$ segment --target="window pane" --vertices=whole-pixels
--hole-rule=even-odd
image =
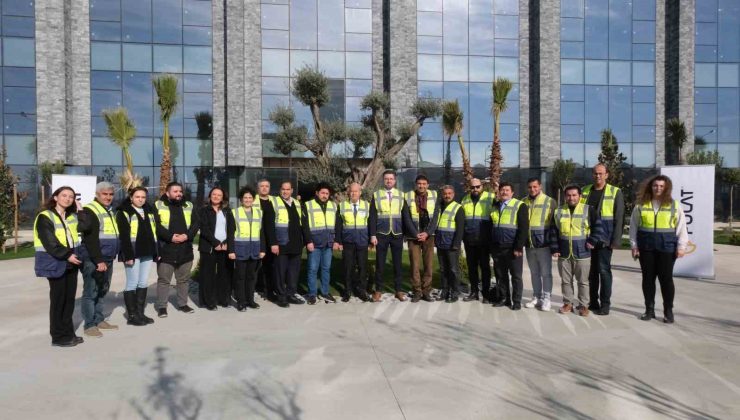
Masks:
[[[503,159],[502,166],[506,168],[510,168],[519,167],[519,142],[501,142],[501,148]]]
[[[584,124],[584,102],[561,102],[561,124],[576,124],[580,125]]]
[[[345,47],[346,51],[372,51],[372,36],[369,34],[345,34]]]
[[[633,126],[633,136],[632,141],[636,143],[655,143],[656,139],[654,126]]]
[[[443,142],[428,142],[420,141],[418,148],[419,152],[418,163],[419,167],[440,167],[443,163]]]
[[[519,40],[497,39],[496,38],[495,43],[494,51],[496,56],[505,57],[519,57]]]
[[[443,36],[442,30],[443,24],[442,13],[422,12],[417,12],[417,35]]]
[[[289,6],[285,5],[279,5],[261,4],[261,27],[264,29],[276,29],[289,30]]]
[[[704,125],[709,126],[717,126],[717,106],[714,104],[695,104],[695,124],[698,126]]]
[[[121,24],[118,22],[100,22],[90,21],[90,39],[96,41],[121,41]]]
[[[372,33],[372,15],[370,9],[345,9],[345,26],[346,32],[365,33]]]
[[[317,52],[313,51],[305,51],[295,50],[290,52],[290,70],[291,76],[295,76],[296,72],[300,69],[307,66],[313,68],[317,68]]]
[[[518,66],[518,59],[497,57],[495,59],[495,65],[494,69],[496,78],[500,77],[504,77],[509,79],[513,83],[518,83],[519,79]]]
[[[92,115],[102,115],[102,110],[115,108],[121,106],[121,91],[97,91],[93,90],[91,93],[91,109]]]
[[[632,31],[631,26],[632,20],[630,19],[632,3],[622,0],[609,0],[609,21],[608,25],[609,55],[609,59],[616,59],[629,60],[631,57],[631,37]],[[599,30],[604,31],[603,27]]]
[[[36,130],[36,116],[28,114],[4,114],[4,133],[9,134],[35,134]]]
[[[717,23],[707,23],[697,22],[695,32],[695,41],[697,45],[717,45]]]
[[[585,60],[585,83],[591,85],[607,85],[607,62],[602,60],[595,61],[591,60]]]
[[[632,28],[633,33],[632,43],[655,43],[656,40],[655,35],[655,21],[635,21]]]
[[[641,60],[654,61],[656,57],[655,48],[655,44],[633,44],[632,48],[633,60]]]
[[[183,5],[184,25],[204,26],[212,26],[211,5],[211,1],[189,0],[184,0]]]
[[[417,39],[417,52],[423,54],[441,54],[443,50],[442,46],[443,42],[442,43],[443,37],[418,36]]]
[[[469,44],[470,54],[483,55],[490,56],[494,54],[494,17],[491,13],[489,5],[487,10],[475,11],[475,5],[471,0],[468,27]],[[498,55],[504,55],[497,52],[495,53]]]
[[[262,48],[272,48],[289,49],[289,32],[282,30],[262,30]]]
[[[120,21],[121,17],[120,12],[120,0],[90,0],[90,20]],[[4,2],[5,4],[9,4],[9,2]],[[31,16],[33,15],[33,11],[31,11]],[[19,4],[24,2],[18,2]]]
[[[212,141],[208,140],[192,139],[185,139],[184,143],[185,149],[185,165],[190,166],[208,166],[212,165]]]
[[[291,48],[302,49],[317,49],[317,8],[315,0],[305,0],[303,1],[293,1],[290,5],[290,42]]]
[[[584,41],[584,19],[562,18],[561,21],[561,41]]]
[[[561,85],[561,101],[584,101],[584,86],[580,85]]]
[[[325,50],[340,51],[345,49],[344,33],[344,14],[345,16],[344,3],[342,0],[323,0],[318,2],[318,50]]]
[[[635,125],[655,125],[655,104],[651,103],[633,103],[632,106],[632,114],[633,112],[632,123]]]
[[[422,11],[437,11],[441,12],[442,10],[443,0],[417,0],[417,10]]]
[[[186,74],[184,77],[184,92],[212,92],[212,76],[208,75],[193,75]]]
[[[143,42],[148,43],[152,41],[152,23],[151,0],[127,0],[121,2],[123,15],[122,19],[123,25],[123,40],[127,42]]]
[[[120,166],[122,163],[122,154],[119,147],[114,144],[111,140],[105,137],[94,137],[92,140],[92,161],[93,165],[105,165]]]
[[[31,68],[24,68],[2,67],[2,84],[5,86],[16,86],[35,87],[35,69]]]
[[[732,168],[737,168],[740,164],[739,158],[740,148],[740,144],[719,144],[717,147],[720,155],[724,158],[723,162],[725,167]]]
[[[583,61],[577,60],[561,60],[561,83],[566,84],[583,84],[584,79],[583,72]]]
[[[327,77],[332,78],[344,78],[345,74],[345,64],[344,60],[345,56],[345,52],[337,52],[319,51],[318,59],[319,69],[324,72]]]
[[[152,3],[153,9],[153,16],[156,16],[156,23],[153,27],[153,41],[163,43],[178,44],[182,43],[182,13],[181,0],[157,0]]]
[[[738,64],[718,64],[718,79],[717,83],[718,87],[738,87]]]
[[[443,86],[442,82],[430,82],[418,81],[418,96],[422,97],[426,97],[443,98]]]
[[[269,94],[288,95],[290,94],[289,87],[289,78],[266,77],[262,77],[262,94]]]
[[[584,58],[584,42],[561,42],[561,58]]]
[[[194,118],[197,113],[205,112],[210,113],[212,112],[212,95],[209,93],[186,93],[184,99],[184,115],[188,118]]]
[[[444,81],[467,81],[468,73],[468,61],[466,56],[460,56],[444,55]]]
[[[182,46],[174,46],[154,45],[154,71],[159,72],[182,73]]]
[[[136,165],[149,166],[154,166],[153,151],[153,138],[138,137],[133,140],[129,149],[132,156],[132,159]]]
[[[184,46],[184,72],[198,74],[211,74],[212,70],[211,51],[211,47],[189,46]]]
[[[654,144],[641,144],[637,143],[632,145],[632,164],[638,167],[651,167],[655,166],[655,153],[656,153]]]
[[[137,130],[137,136],[142,137],[151,137],[153,134],[153,124],[155,101],[155,94],[153,90],[150,74],[137,72],[131,72],[123,74],[123,86],[122,90],[123,102],[123,106],[128,109],[129,116],[135,123]],[[159,117],[159,113],[157,113],[157,120]]]
[[[584,163],[584,145],[580,143],[561,143],[561,155],[563,160],[567,160],[570,159],[578,165],[583,167]]]
[[[586,167],[592,167],[598,163],[598,157],[601,151],[600,144],[590,143],[586,143],[584,146],[585,151],[584,156],[584,163]]]
[[[189,45],[203,45],[210,46],[212,43],[212,35],[211,28],[207,27],[185,26],[183,29],[183,43]]]
[[[287,77],[290,75],[289,66],[289,51],[278,50],[262,49],[262,76],[280,76]]]
[[[35,44],[33,39],[17,38],[3,38],[3,65],[7,66],[26,67],[31,67],[35,66]]]
[[[518,32],[519,28],[518,16],[509,16],[495,15],[495,38],[501,38],[518,39]]]
[[[735,88],[718,89],[717,104],[718,113],[717,111],[718,121],[717,136],[719,142],[740,142],[740,91]]]
[[[517,15],[519,8],[519,0],[494,0],[494,11],[496,14]]]
[[[637,1],[633,1],[633,19],[648,20],[656,20],[656,5],[655,0],[639,0]],[[700,0],[702,2],[706,0]]]
[[[123,43],[123,70],[130,71],[137,71],[152,72],[152,64],[151,45]]]
[[[372,57],[370,53],[352,52],[346,52],[346,78],[372,79]]]
[[[584,106],[585,116],[585,127],[584,140],[587,142],[596,142],[600,141],[600,132],[604,129],[609,127],[609,101],[608,88],[604,86],[586,86],[585,91],[585,102]]]
[[[632,99],[634,103],[641,102],[655,102],[656,98],[655,87],[633,87],[632,92]]]
[[[702,63],[695,63],[695,87],[716,87],[716,64]]]
[[[561,142],[568,143],[568,142],[573,143],[573,142],[582,143],[584,140],[584,129],[582,125],[569,125],[561,124]]]
[[[361,97],[366,95],[371,92],[372,88],[372,80],[359,80],[345,79],[345,90],[347,96],[356,96]]]
[[[5,146],[7,154],[7,164],[29,164],[34,165],[37,163],[36,156],[36,142],[34,136],[9,136],[5,135]]]
[[[609,85],[630,85],[630,62],[624,61],[609,61]]]
[[[584,0],[561,0],[561,17],[573,17],[580,18],[584,17]]]
[[[609,89],[610,110],[609,115],[609,126],[612,130],[613,134],[617,137],[618,141],[627,142],[631,141],[632,130],[631,129],[632,123],[631,119],[632,115],[631,109],[632,105],[631,100],[631,89],[619,86],[611,86]]]
[[[494,61],[493,57],[485,57],[469,56],[469,63],[470,81],[485,82],[492,82],[494,74]]]
[[[442,56],[434,55],[420,55],[417,56],[418,64],[418,76],[419,80],[427,80],[442,81]]]
[[[655,83],[655,64],[652,62],[632,62],[633,77],[632,84],[636,86],[653,86]]]
[[[467,2],[453,1],[449,1],[444,4],[443,24],[444,42],[444,50],[445,54],[468,54],[468,19]]]

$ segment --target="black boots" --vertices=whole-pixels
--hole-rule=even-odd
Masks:
[[[124,299],[126,308],[127,318],[127,324],[137,326],[143,326],[147,324],[141,317],[138,310],[136,291],[131,291],[124,291]]]
[[[674,323],[674,318],[672,310],[672,308],[664,308],[664,317],[663,322],[667,324],[671,324]]]
[[[467,302],[475,300],[476,301],[480,300],[479,299],[479,294],[476,287],[475,292],[471,287],[471,291],[468,296],[465,297],[464,296],[463,301]]]
[[[148,288],[137,288],[136,290],[137,306],[139,317],[143,320],[148,324],[154,323],[154,320],[152,318],[145,316],[145,311],[147,292]]]
[[[640,316],[640,320],[646,321],[650,321],[651,319],[655,319],[655,317],[654,304],[646,304],[646,312],[644,313]]]

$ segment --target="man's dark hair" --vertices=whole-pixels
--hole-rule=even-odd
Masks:
[[[513,192],[514,189],[513,186],[510,182],[503,181],[505,182],[500,182],[498,187],[499,191],[500,189],[507,186],[511,188]]]
[[[415,183],[421,180],[427,181],[428,184],[429,180],[426,175],[422,174],[418,174],[415,179]]]
[[[533,182],[538,182],[536,183],[541,184],[541,182],[539,178],[535,177],[530,177],[529,179],[528,177],[526,184],[528,185]]]
[[[316,185],[315,192],[318,192],[322,190],[323,189],[327,189],[331,195],[332,190],[328,183],[324,182],[320,182]]]
[[[184,189],[182,184],[178,182],[174,181],[172,181],[166,185],[166,191],[169,191],[172,187],[179,186],[179,187]]]
[[[566,193],[570,190],[577,190],[578,194],[580,195],[582,194],[582,190],[581,189],[578,185],[572,184],[570,184],[564,188],[564,193]]]
[[[292,181],[288,180],[285,180],[280,183],[281,189],[283,184],[284,185],[286,183],[290,184],[291,188],[293,188],[293,186]]]
[[[385,175],[390,174],[396,177],[396,173],[395,170],[389,169],[388,169],[384,171],[382,175],[385,176]]]

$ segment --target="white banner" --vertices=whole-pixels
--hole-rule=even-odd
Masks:
[[[52,193],[58,188],[64,186],[69,186],[73,188],[76,194],[76,198],[83,206],[93,201],[95,197],[95,192],[97,181],[97,176],[71,175],[52,174]]]
[[[689,244],[684,257],[676,260],[674,271],[675,275],[700,278],[714,278],[714,264],[713,257],[715,165],[683,165],[681,166],[669,166],[661,168],[661,173],[671,178],[673,186],[672,194],[674,199],[679,200],[685,214],[689,236]]]

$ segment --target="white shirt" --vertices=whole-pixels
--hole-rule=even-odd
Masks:
[[[689,240],[685,216],[682,207],[678,205],[677,210],[677,219],[676,234],[678,238],[677,248],[681,251],[685,251]],[[633,210],[630,220],[629,236],[630,240],[630,245],[632,249],[637,249],[637,234],[639,227],[641,216],[637,204]],[[660,201],[652,200],[652,206],[655,213],[657,213],[661,205]]]
[[[222,242],[226,240],[227,236],[226,231],[226,220],[224,215],[223,210],[217,211],[216,227],[215,225],[214,237],[218,240]]]

